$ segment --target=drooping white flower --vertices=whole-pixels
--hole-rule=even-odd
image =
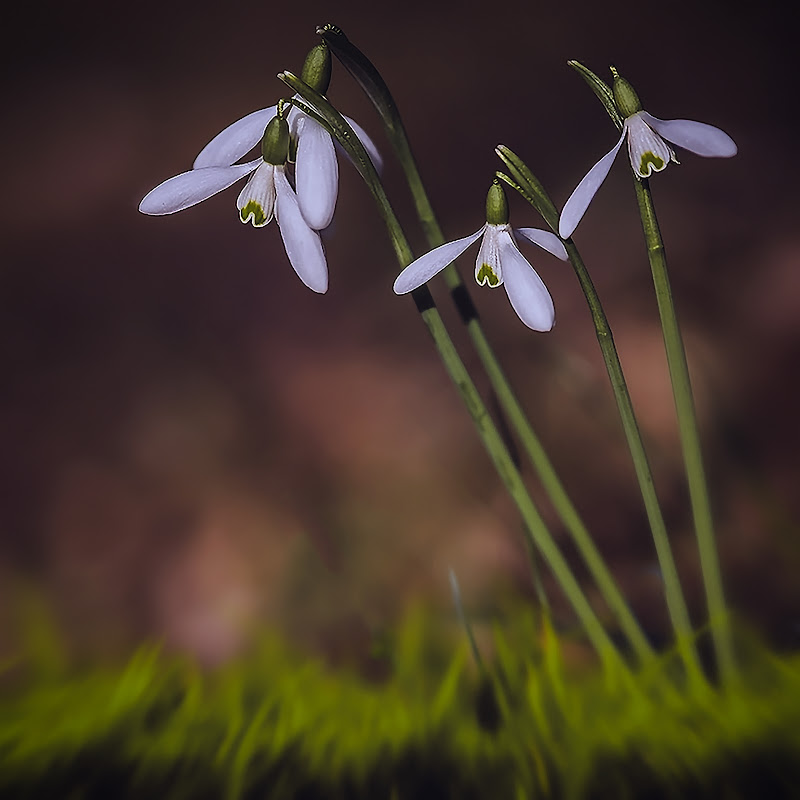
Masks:
[[[338,164],[333,140],[329,132],[314,119],[293,105],[286,116],[292,138],[296,142],[295,173],[296,191],[302,214],[309,226],[317,230],[325,229],[332,220],[338,192]],[[201,150],[193,164],[194,169],[232,165],[259,143],[268,124],[277,114],[277,104],[251,113],[233,123],[218,134]],[[377,169],[381,168],[382,161],[377,149],[365,131],[353,120],[345,116],[348,123],[364,145]]]
[[[328,286],[327,264],[319,233],[305,219],[300,208],[298,198],[285,173],[285,163],[288,152],[289,134],[288,123],[282,118],[274,116],[263,133],[262,156],[244,164],[201,166],[167,180],[149,192],[140,203],[139,210],[147,215],[167,215],[186,209],[220,192],[245,176],[251,175],[237,201],[241,222],[251,222],[256,227],[266,226],[275,215],[291,266],[304,283],[315,292],[324,293]]]
[[[570,237],[582,218],[592,199],[605,179],[623,143],[626,139],[631,166],[638,179],[648,178],[652,173],[664,170],[670,161],[678,163],[674,152],[667,142],[671,143],[704,157],[731,157],[737,154],[737,147],[732,138],[718,128],[708,124],[685,119],[661,120],[642,110],[641,104],[629,83],[614,71],[614,94],[617,105],[624,118],[621,136],[611,151],[596,163],[574,190],[564,207],[559,222],[559,232],[563,240]]]
[[[237,162],[262,141],[268,126],[278,115],[281,106],[289,106],[280,111],[287,121],[292,144],[289,160],[295,161],[294,184],[299,207],[308,226],[315,230],[322,230],[330,224],[334,213],[338,191],[338,166],[333,139],[327,130],[312,117],[284,100],[279,104],[250,113],[225,128],[202,149],[193,163],[193,170],[237,166]],[[323,42],[316,45],[309,51],[302,70],[302,80],[323,95],[327,91],[331,73],[331,58],[328,46]],[[381,169],[382,161],[377,149],[365,131],[352,119],[345,117],[355,133],[364,145],[377,169]],[[209,173],[204,176],[194,176],[185,180],[190,184],[199,183],[205,180],[224,180],[223,173]]]
[[[478,284],[494,288],[503,285],[514,310],[525,325],[536,331],[549,331],[556,320],[551,296],[538,274],[519,250],[514,233],[519,234],[562,260],[567,260],[567,252],[558,237],[549,232],[533,228],[512,229],[508,222],[508,210],[502,187],[495,181],[487,198],[487,222],[480,230],[464,238],[441,245],[413,262],[402,271],[394,283],[394,293],[405,294],[419,288],[455,260],[471,245],[482,237],[475,268],[475,277]]]

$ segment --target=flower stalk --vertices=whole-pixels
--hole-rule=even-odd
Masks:
[[[715,542],[713,522],[701,451],[696,413],[684,345],[677,318],[668,274],[665,250],[657,219],[648,180],[634,180],[635,187],[655,290],[665,346],[693,515],[708,610],[720,677],[726,682],[736,673],[728,614],[726,608],[718,554]]]
[[[443,269],[442,275],[500,405],[523,448],[562,523],[575,543],[609,607],[615,615],[637,658],[645,662],[654,656],[653,650],[606,564],[520,403],[485,333],[471,295],[454,263]],[[383,121],[386,133],[405,175],[420,223],[430,246],[434,248],[443,244],[445,240],[418,169],[398,108],[380,73],[363,53],[351,43],[340,29],[328,25],[317,30],[332,51],[363,89]],[[543,189],[522,162],[508,151],[517,164],[505,161],[510,170],[527,170],[528,184],[545,199],[536,205],[552,229],[558,230],[558,212]]]
[[[656,492],[651,469],[609,323],[596,290],[579,252],[570,238],[565,243],[569,259],[589,306],[597,338],[614,395],[648,519],[664,584],[666,603],[676,639],[676,644],[690,678],[702,680],[702,670],[694,644],[694,635],[661,509]]]
[[[372,103],[381,118],[388,138],[402,167],[410,188],[419,219],[429,245],[434,248],[444,243],[445,239],[422,182],[398,108],[388,87],[379,72],[364,54],[352,44],[342,30],[330,24],[316,29],[319,35],[360,86]],[[445,274],[449,289],[453,289],[460,279],[454,267]]]
[[[613,86],[609,86],[590,70],[575,60],[568,64],[577,70],[596,94],[622,135],[615,147],[592,168],[569,198],[562,212],[558,230],[564,239],[569,239],[595,193],[604,179],[623,141],[627,138],[630,161],[662,327],[696,534],[719,675],[724,682],[736,674],[730,626],[725,603],[707,486],[703,467],[695,409],[685,352],[669,283],[664,246],[651,197],[648,178],[653,171],[658,172],[677,159],[667,141],[704,157],[729,158],[737,154],[737,146],[730,136],[714,126],[690,120],[661,120],[645,112],[634,88],[612,66]]]
[[[422,286],[411,293],[418,311],[426,325],[442,360],[468,411],[497,472],[515,503],[524,522],[525,535],[543,555],[561,588],[573,607],[588,637],[610,675],[629,671],[591,606],[533,502],[509,451],[499,431],[452,341],[427,286]],[[330,128],[332,133],[351,156],[377,202],[380,213],[387,225],[398,261],[403,269],[414,260],[412,252],[383,187],[382,183],[363,146],[342,117],[326,100],[291,73],[285,72],[277,76],[318,111]]]
[[[577,248],[571,238],[564,241],[569,259],[588,304],[597,338],[612,388],[648,519],[665,588],[666,602],[678,649],[690,678],[702,680],[702,669],[693,643],[694,635],[654,484],[651,470],[610,326],[598,294]],[[497,148],[497,154],[519,182],[498,171],[497,176],[517,191],[553,225],[557,218],[552,219],[552,203],[541,185],[533,177],[526,165],[511,151],[502,145]],[[596,549],[590,539],[584,546],[588,554]],[[625,613],[624,598],[620,598],[618,615]],[[595,567],[601,575],[594,575],[599,582],[602,574],[599,567]]]

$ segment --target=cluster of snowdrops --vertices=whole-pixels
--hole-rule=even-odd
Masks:
[[[261,228],[275,218],[291,265],[306,287],[323,294],[328,288],[327,262],[319,232],[331,224],[338,195],[338,164],[335,144],[330,130],[315,109],[297,95],[243,117],[220,132],[201,150],[190,170],[160,183],[141,200],[140,211],[150,215],[165,215],[184,210],[249,177],[236,202],[241,221]],[[631,85],[614,71],[614,97],[623,120],[621,135],[613,148],[592,167],[565,204],[558,225],[558,234],[534,228],[510,228],[504,189],[495,181],[487,198],[485,225],[471,235],[439,246],[406,266],[393,284],[396,294],[406,294],[426,283],[481,238],[475,269],[476,283],[494,288],[504,286],[515,312],[528,327],[538,331],[551,330],[555,319],[553,301],[543,281],[517,247],[517,234],[565,261],[567,257],[562,240],[571,236],[610,169],[624,142],[635,174],[644,179],[677,160],[669,142],[704,157],[731,157],[738,151],[731,137],[712,125],[688,120],[661,120],[644,111]],[[331,55],[325,41],[311,49],[300,79],[324,97],[331,77]],[[344,117],[379,172],[382,158],[371,138],[354,120]],[[260,144],[261,153],[253,160],[239,161]]]

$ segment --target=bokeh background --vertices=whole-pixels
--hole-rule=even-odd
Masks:
[[[519,523],[409,300],[390,292],[397,266],[375,209],[354,170],[343,163],[337,215],[325,238],[332,284],[325,297],[308,292],[289,267],[275,224],[258,231],[237,222],[234,188],[174,217],[150,218],[137,213],[138,200],[155,184],[186,169],[202,146],[226,124],[281,97],[278,70],[299,71],[317,25],[334,21],[374,60],[395,94],[445,234],[454,239],[478,228],[501,141],[523,156],[559,205],[617,136],[600,105],[565,61],[578,59],[601,74],[612,62],[635,84],[648,110],[661,118],[686,117],[717,124],[736,138],[740,155],[728,162],[687,155],[652,181],[696,387],[728,595],[735,609],[779,646],[796,646],[798,634],[798,353],[800,349],[800,237],[796,227],[797,129],[793,26],[776,4],[684,3],[509,3],[478,6],[410,0],[402,4],[141,2],[122,7],[93,1],[17,5],[2,34],[3,190],[0,194],[0,647],[13,652],[20,622],[20,586],[42,592],[76,651],[100,658],[155,637],[212,665],[235,655],[263,627],[282,629],[299,644],[340,660],[359,656],[417,600],[450,616],[446,568],[454,567],[476,621],[491,620],[508,597],[534,602]],[[552,334],[534,334],[518,323],[502,291],[474,290],[490,336],[568,488],[654,640],[668,631],[652,544],[583,297],[569,268],[540,251],[529,253],[555,298],[558,322]],[[607,308],[649,446],[661,498],[696,622],[704,621],[703,599],[654,299],[630,179],[620,159],[575,236]],[[424,248],[399,171],[391,159],[376,116],[338,64],[328,96],[370,132],[387,157],[385,180],[417,253]],[[519,198],[511,198],[512,223],[541,225]],[[570,611],[546,577],[561,624],[570,626]],[[583,575],[551,510],[542,511]],[[464,335],[455,332],[468,364],[477,364]],[[447,319],[458,326],[440,286],[435,289]]]

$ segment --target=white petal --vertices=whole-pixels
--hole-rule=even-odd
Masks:
[[[534,269],[518,250],[510,234],[500,239],[500,253],[503,265],[505,288],[513,308],[523,323],[530,328],[537,331],[548,331],[553,327],[555,320],[553,301],[546,287]]]
[[[665,169],[670,161],[677,161],[675,154],[663,138],[653,129],[648,125],[644,118],[644,112],[637,112],[626,119],[625,123],[628,139],[628,149],[631,166],[638,176],[642,178],[648,178],[654,172],[659,172]]]
[[[277,105],[253,112],[233,123],[218,134],[203,148],[196,158],[193,165],[195,169],[212,166],[228,166],[234,163],[261,141],[268,122],[277,115]]]
[[[501,239],[503,235],[509,235],[509,224],[491,224],[487,223],[485,231],[476,260],[475,269],[475,280],[481,286],[488,284],[492,289],[503,283],[503,277],[500,248]]]
[[[396,279],[393,289],[397,295],[405,294],[419,288],[451,263],[482,235],[487,226],[485,224],[480,230],[464,238],[443,244],[419,258],[407,266]]]
[[[737,154],[737,147],[732,138],[718,128],[704,123],[688,120],[661,120],[643,111],[640,115],[651,127],[667,140],[681,147],[699,155],[709,157],[731,157]]]
[[[308,226],[301,213],[295,193],[289,184],[283,167],[275,167],[274,173],[276,196],[275,214],[288,257],[293,268],[304,284],[314,291],[320,293],[326,292],[328,287],[328,273],[326,259],[319,234]]]
[[[329,225],[333,217],[338,191],[338,165],[333,141],[330,134],[316,121],[304,114],[297,123],[298,144],[295,177],[297,196],[301,212],[308,225],[315,230],[321,230]]]
[[[520,234],[527,239],[558,258],[562,260],[567,260],[568,256],[567,252],[561,240],[554,233],[534,228],[515,228],[515,232]]]
[[[561,214],[559,224],[559,234],[565,240],[570,237],[579,223],[593,197],[606,177],[626,135],[626,128],[625,127],[619,140],[612,150],[597,162],[578,185],[566,203]]]
[[[350,117],[344,116],[345,119],[351,127],[367,151],[374,166],[379,173],[382,171],[383,164],[383,160],[377,148],[369,136],[363,128]]]
[[[285,117],[290,129],[290,134],[293,138],[297,136],[297,127],[300,120],[305,119],[308,115],[295,106],[291,105]],[[302,100],[299,94],[294,94],[295,99]]]
[[[248,163],[222,167],[209,167],[186,172],[167,180],[149,192],[140,203],[139,210],[147,215],[166,215],[186,209],[212,196],[228,187],[257,168],[264,160],[260,158]]]
[[[251,220],[254,227],[262,227],[268,224],[272,219],[275,202],[274,166],[262,160],[260,164],[247,183],[237,199],[237,207],[240,213],[240,219],[244,224]]]

